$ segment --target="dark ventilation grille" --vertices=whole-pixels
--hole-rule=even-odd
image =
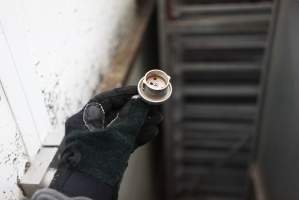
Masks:
[[[165,134],[164,140],[166,155],[165,159],[167,178],[166,184],[168,200],[180,199],[185,200],[243,200],[248,199],[250,182],[248,172],[248,168],[252,157],[255,138],[256,121],[259,109],[258,102],[262,80],[261,79],[261,67],[266,46],[267,32],[272,5],[270,1],[202,0],[176,0],[178,1],[163,2],[161,7],[165,9],[164,2],[178,18],[167,18],[167,14],[159,13],[165,16],[160,23],[163,28],[160,35],[162,43],[162,57],[164,69],[172,75],[172,81],[174,89],[174,95],[165,108],[166,113]],[[202,15],[207,17],[197,18]],[[161,12],[166,11],[160,8]]]
[[[257,114],[257,98],[260,82],[260,68],[265,46],[266,38],[264,34],[236,34],[232,35],[225,34],[221,35],[204,35],[194,36],[176,35],[174,40],[177,44],[174,52],[175,62],[173,66],[180,81],[176,84],[176,89],[181,91],[181,97],[176,100],[183,102],[177,112],[180,112],[181,134],[178,149],[180,156],[176,160],[176,166],[177,196],[200,196],[207,198],[226,198],[245,199],[248,189],[248,177],[247,170],[252,148],[251,144],[255,126],[255,121]]]
[[[262,15],[270,11],[272,6],[272,0],[262,0],[257,1],[251,0],[171,0],[172,13],[172,17],[179,18],[184,18],[208,16],[223,16],[232,15],[245,14],[254,16],[255,15]]]

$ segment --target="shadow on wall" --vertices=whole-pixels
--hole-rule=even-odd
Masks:
[[[156,165],[154,152],[156,147],[155,143],[152,142],[136,150],[132,155],[129,161],[129,164],[122,181],[119,193],[119,200],[153,200],[158,199],[157,184],[156,184],[158,177],[157,173],[155,171]],[[139,80],[149,69],[158,67],[157,62],[158,62],[157,53],[156,19],[154,14],[145,34],[145,35],[135,62],[133,66],[126,84],[129,85],[137,85]]]

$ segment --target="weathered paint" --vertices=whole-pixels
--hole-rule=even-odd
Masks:
[[[11,10],[16,8],[18,12],[14,10],[10,13],[17,13],[17,17],[23,20],[22,26],[24,30],[21,30],[28,45],[28,50],[34,70],[38,77],[35,81],[39,87],[47,109],[49,119],[53,127],[51,131],[63,133],[64,129],[64,123],[67,117],[79,110],[87,101],[93,93],[104,72],[108,69],[114,49],[122,35],[126,33],[130,26],[134,22],[135,4],[133,0],[121,1],[88,0],[84,1],[56,0],[49,1],[27,0],[13,0],[11,1],[0,1],[1,10],[6,10],[5,13],[9,14]],[[22,195],[17,186],[18,178],[22,176],[24,172],[27,159],[26,152],[26,145],[23,141],[3,93],[1,93],[0,110],[0,199],[8,200],[19,199]],[[16,17],[12,14],[7,17]],[[14,57],[18,61],[18,56]],[[21,38],[14,38],[17,40]]]
[[[18,188],[17,183],[18,179],[23,175],[27,158],[25,154],[24,155],[25,150],[23,144],[22,138],[18,130],[12,114],[9,108],[8,103],[3,92],[2,87],[0,87],[0,113],[1,117],[0,124],[0,132],[1,130],[0,138],[0,199],[8,199],[10,200],[17,199],[22,196],[21,192]]]
[[[30,44],[29,46],[32,57],[35,64],[35,69],[40,79],[39,81],[52,125],[60,131],[63,131],[63,127],[66,117],[78,110],[90,97],[100,79],[100,74],[103,74],[109,65],[113,51],[117,45],[120,37],[126,30],[134,20],[134,1],[100,1],[96,0],[80,1],[42,1],[30,0],[29,2],[24,0],[24,10],[27,21],[26,35]]]

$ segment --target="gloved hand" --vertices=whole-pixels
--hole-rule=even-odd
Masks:
[[[136,86],[125,86],[127,87],[117,88],[113,89],[113,90],[101,93],[93,98],[85,105],[81,111],[67,119],[65,126],[66,135],[75,130],[80,130],[84,131],[87,130],[91,131],[95,129],[99,129],[104,128],[111,123],[116,116],[120,110],[132,97],[137,94],[137,90]],[[135,146],[140,146],[145,144],[154,138],[158,134],[159,130],[158,126],[164,118],[156,106],[151,106],[146,103],[148,110],[148,114],[143,125],[142,126],[139,135],[138,133]]]
[[[151,140],[158,132],[158,126],[162,119],[162,115],[156,109],[145,103],[140,99],[132,98],[137,92],[136,86],[128,87],[115,89],[98,95],[89,101],[87,105],[79,112],[67,120],[66,125],[66,135],[62,147],[62,151],[60,164],[58,170],[67,168],[81,172],[113,187],[118,185],[127,166],[130,155],[137,147],[146,143]]]

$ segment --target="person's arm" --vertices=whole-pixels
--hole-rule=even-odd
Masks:
[[[98,95],[90,100],[86,106],[78,113],[69,118],[66,123],[66,135],[62,145],[61,156],[58,168],[50,187],[64,194],[66,198],[82,196],[97,200],[106,200],[117,199],[117,195],[121,179],[127,166],[130,155],[136,148],[152,140],[158,132],[158,126],[162,119],[162,115],[154,108],[143,102],[141,99],[131,97],[137,94],[136,86],[120,88]],[[35,194],[35,198],[43,192],[53,192],[53,190],[46,189]],[[42,200],[37,198],[36,200]]]

